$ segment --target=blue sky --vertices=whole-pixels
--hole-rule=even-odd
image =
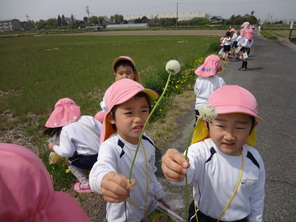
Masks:
[[[160,13],[176,13],[178,8],[178,12],[189,12],[194,11],[196,12],[207,13],[211,15],[221,16],[226,19],[233,15],[245,15],[246,13],[250,14],[252,10],[255,11],[254,15],[262,21],[274,19],[283,20],[294,20],[296,23],[296,0],[209,0],[186,0],[182,1],[160,0],[124,0],[126,1],[118,0],[0,0],[0,20],[18,19],[22,21],[26,21],[28,17],[31,20],[37,21],[41,19],[57,18],[58,15],[63,15],[69,17],[73,14],[76,19],[82,20],[84,16],[87,16],[86,9],[88,5],[90,15],[101,16],[108,16],[116,14],[126,15],[137,14],[135,15],[147,13],[149,14]]]

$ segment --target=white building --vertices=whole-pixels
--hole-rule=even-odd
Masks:
[[[6,32],[15,31],[19,31],[21,30],[20,21],[16,19],[14,19],[12,20],[0,21],[0,32]]]
[[[208,18],[209,17],[207,14],[199,12],[178,12],[178,16],[177,13],[168,13],[150,14],[140,14],[126,15],[125,14],[124,19],[128,21],[133,21],[140,18],[140,19],[145,16],[149,19],[152,19],[156,17],[159,18],[174,18],[178,17],[178,20],[189,20],[195,18],[200,18],[204,17]]]

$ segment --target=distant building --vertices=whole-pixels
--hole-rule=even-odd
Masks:
[[[140,18],[140,19],[144,17],[144,16],[148,18],[148,19],[152,19],[156,17],[159,18],[178,18],[179,21],[184,20],[189,20],[195,18],[209,17],[208,16],[208,15],[204,13],[196,12],[179,12],[177,16],[177,13],[168,13],[150,14],[140,14],[128,15],[124,16],[124,19],[131,23],[135,20]]]
[[[85,26],[84,30],[85,29],[92,30],[100,30],[100,28],[105,28],[102,26]]]
[[[20,22],[18,19],[12,19],[14,20],[0,21],[0,32],[7,32],[16,31],[20,31],[22,30]]]
[[[217,24],[220,23],[221,23],[225,20],[220,16],[212,16],[214,17],[210,17],[211,24],[212,23]]]
[[[145,28],[149,27],[148,23],[140,23],[136,24],[109,24],[105,27],[108,29],[124,28]]]

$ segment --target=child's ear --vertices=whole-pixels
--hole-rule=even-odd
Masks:
[[[258,121],[255,121],[253,128],[257,126],[258,125]]]
[[[250,131],[249,135],[251,135],[252,132],[254,128],[258,125],[258,121],[255,121]]]
[[[112,114],[110,113],[108,113],[107,116],[108,120],[111,124],[115,124],[115,121]]]

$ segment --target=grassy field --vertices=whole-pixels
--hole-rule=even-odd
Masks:
[[[265,38],[277,40],[283,41],[284,40],[288,40],[289,37],[295,39],[296,39],[296,26],[295,24],[292,30],[290,30],[290,25],[286,24],[280,25],[282,24],[277,25],[273,24],[274,25],[270,25],[266,24],[268,25],[263,25],[262,28],[263,34]]]
[[[1,78],[0,85],[0,117],[1,123],[0,132],[1,142],[9,142],[24,145],[36,152],[47,166],[50,173],[54,175],[56,189],[63,190],[67,188],[71,175],[65,176],[69,179],[64,180],[66,167],[63,163],[48,166],[48,154],[46,138],[42,134],[45,121],[49,116],[55,104],[60,98],[68,97],[76,101],[84,115],[93,115],[100,110],[99,104],[107,87],[114,81],[113,72],[111,65],[112,61],[119,55],[128,55],[134,59],[145,86],[161,93],[167,78],[165,66],[170,59],[176,59],[181,63],[182,73],[172,79],[169,96],[173,95],[188,87],[192,88],[192,84],[196,77],[192,71],[202,62],[204,57],[211,52],[219,49],[219,38],[215,36],[72,36],[46,35],[42,36],[0,37],[0,74]],[[162,118],[165,112],[164,108],[157,113]],[[170,100],[164,100],[168,105]]]

